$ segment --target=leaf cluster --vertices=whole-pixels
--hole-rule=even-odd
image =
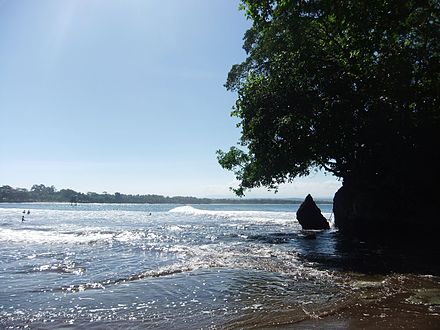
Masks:
[[[241,6],[253,24],[244,37],[244,49],[248,55],[245,61],[231,67],[225,87],[238,95],[232,114],[240,119],[241,136],[239,148],[233,147],[228,151],[217,151],[219,162],[224,168],[234,171],[241,185],[235,191],[241,196],[246,189],[262,186],[276,188],[280,183],[292,181],[295,177],[307,175],[312,168],[322,168],[346,180],[380,181],[386,178],[392,184],[429,163],[435,164],[439,152],[432,152],[431,143],[440,140],[439,109],[440,73],[439,69],[440,5],[438,1],[391,1],[376,0],[364,1],[296,0],[243,0]]]

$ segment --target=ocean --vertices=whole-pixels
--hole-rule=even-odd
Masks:
[[[136,329],[177,329],[320,328],[324,325],[333,328],[369,328],[397,326],[433,329],[440,328],[440,303],[439,252],[433,251],[427,256],[416,251],[393,250],[383,246],[341,238],[336,229],[314,233],[302,231],[294,216],[299,205],[172,205],[106,204],[20,203],[2,203],[0,207],[0,328],[77,329],[125,328]],[[321,211],[332,222],[332,204],[319,204]]]

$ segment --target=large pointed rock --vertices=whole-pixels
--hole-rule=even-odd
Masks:
[[[297,215],[297,219],[301,225],[303,229],[315,230],[328,229],[330,228],[329,224],[325,217],[322,215],[321,211],[317,206],[310,194],[308,194],[303,202],[300,206],[296,214]]]

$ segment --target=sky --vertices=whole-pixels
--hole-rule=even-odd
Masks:
[[[241,131],[236,127],[237,119],[230,116],[236,95],[223,87],[230,67],[244,59],[243,34],[250,25],[235,0],[172,0],[164,1],[142,0],[0,0],[0,185],[29,188],[34,184],[54,185],[57,189],[68,188],[83,192],[117,192],[139,194],[181,195],[203,197],[235,197],[228,187],[237,185],[233,174],[221,168],[216,159],[216,149],[226,150],[237,143]],[[333,177],[319,172],[290,184],[281,186],[278,194],[260,188],[249,192],[246,196],[274,198],[304,197],[308,192],[317,197],[331,197],[342,184]]]

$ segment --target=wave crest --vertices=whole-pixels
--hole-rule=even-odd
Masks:
[[[169,211],[171,213],[194,216],[203,216],[209,218],[216,218],[229,219],[241,221],[260,223],[271,223],[285,225],[291,225],[296,223],[296,217],[294,212],[284,212],[262,211],[234,211],[212,210],[207,210],[195,208],[191,206],[180,206],[174,208]]]
[[[43,230],[34,230],[26,229],[22,230],[10,229],[0,229],[0,241],[4,241],[14,243],[21,243],[23,242],[41,244],[84,244],[109,243],[113,241],[126,242],[130,242],[144,239],[146,236],[144,232],[136,231],[124,231],[120,232],[98,231],[72,232],[59,232]]]

